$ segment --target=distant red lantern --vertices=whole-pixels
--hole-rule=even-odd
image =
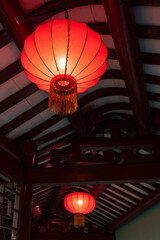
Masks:
[[[75,214],[74,217],[74,225],[76,226],[80,226],[80,227],[84,226],[84,215],[90,213],[94,209],[96,205],[96,201],[95,200],[90,194],[83,192],[76,192],[69,194],[65,197],[64,201],[64,205],[67,210],[72,213]]]
[[[77,102],[77,93],[81,93],[85,91],[96,84],[106,69],[107,65],[107,49],[103,43],[99,34],[90,29],[86,24],[66,19],[63,20],[53,20],[53,21],[39,26],[25,41],[23,50],[21,56],[21,61],[29,80],[33,82],[41,89],[49,92],[49,109],[60,115],[70,114],[76,111],[78,105]]]

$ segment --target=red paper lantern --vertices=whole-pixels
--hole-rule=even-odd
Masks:
[[[86,214],[90,213],[94,209],[96,205],[96,201],[95,200],[90,194],[82,192],[73,192],[75,193],[68,194],[64,199],[64,205],[67,210],[72,213],[75,214],[74,217],[74,225],[77,226],[84,226],[84,214]]]
[[[49,92],[49,109],[53,110],[56,113],[62,115],[70,114],[76,111],[77,107],[77,93],[81,93],[85,91],[96,84],[106,69],[107,65],[107,49],[103,43],[99,34],[90,29],[86,24],[67,19],[62,20],[54,20],[51,22],[38,26],[34,33],[29,36],[25,41],[23,50],[21,56],[21,61],[29,80],[33,82],[41,89]]]

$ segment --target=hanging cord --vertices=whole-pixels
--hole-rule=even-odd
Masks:
[[[68,11],[65,7],[64,11],[65,9],[65,19],[68,19]]]

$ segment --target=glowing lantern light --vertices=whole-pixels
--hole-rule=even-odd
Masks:
[[[94,209],[96,205],[96,201],[95,200],[90,194],[82,192],[76,192],[67,195],[64,200],[64,205],[67,210],[72,213],[75,214],[74,217],[74,225],[77,226],[81,227],[84,226],[84,214],[86,214],[90,213]]]
[[[53,20],[53,21],[39,26],[25,41],[23,50],[21,56],[21,61],[29,80],[33,82],[41,89],[49,92],[49,109],[60,115],[65,115],[73,113],[77,110],[78,103],[77,102],[77,93],[81,93],[85,91],[96,84],[106,69],[107,65],[107,49],[103,43],[99,34],[90,29],[86,24],[67,19],[62,20]]]

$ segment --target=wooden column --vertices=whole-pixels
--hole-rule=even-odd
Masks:
[[[20,209],[21,209],[20,213],[19,222],[19,238],[17,239],[26,240],[30,240],[31,226],[32,208],[32,197],[33,185],[29,184],[24,184],[23,186],[21,198],[21,204]]]
[[[34,166],[36,152],[37,150],[37,146],[35,142],[31,140],[26,140],[22,142],[21,145],[21,154],[23,163],[25,167],[29,168]]]

